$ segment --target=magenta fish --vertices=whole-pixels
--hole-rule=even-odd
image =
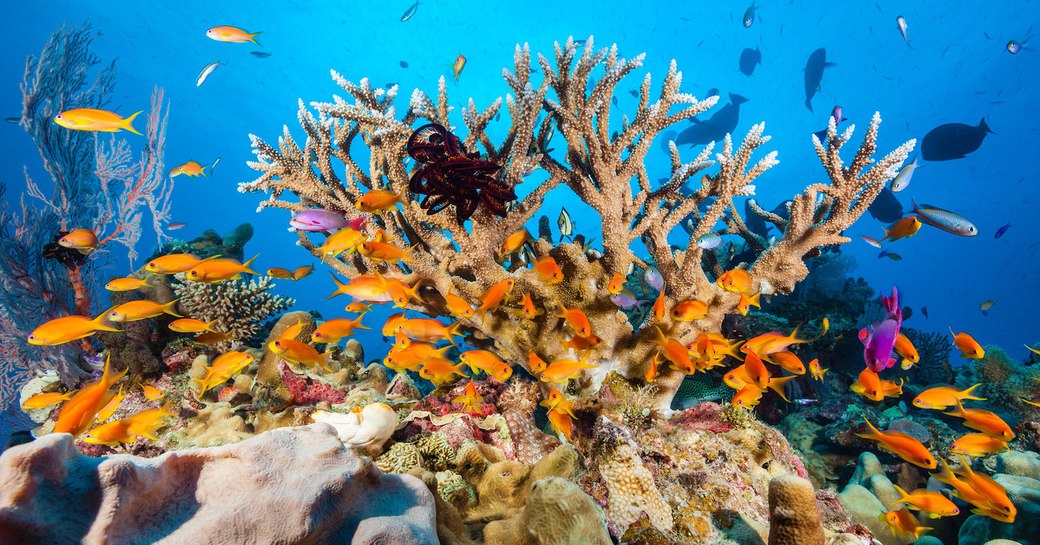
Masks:
[[[308,209],[297,213],[290,220],[291,225],[298,230],[305,231],[332,231],[340,229],[349,225],[349,222],[343,212],[324,209]]]
[[[893,286],[891,297],[881,296],[882,302],[887,313],[886,318],[881,322],[862,329],[859,333],[859,337],[864,346],[864,358],[868,368],[875,372],[879,372],[894,365],[896,359],[890,358],[900,331],[902,319],[902,312],[899,303],[897,287]]]

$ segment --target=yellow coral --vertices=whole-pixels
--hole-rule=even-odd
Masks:
[[[607,516],[622,528],[626,528],[637,521],[641,512],[645,512],[654,526],[663,531],[669,531],[673,528],[672,510],[656,486],[653,476],[643,464],[635,449],[626,443],[616,448],[611,456],[600,464],[600,472],[610,494],[607,510]]]

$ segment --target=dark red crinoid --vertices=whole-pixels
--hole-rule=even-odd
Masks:
[[[427,124],[417,129],[408,140],[406,150],[409,155],[422,165],[411,174],[409,188],[412,193],[425,195],[419,205],[430,214],[439,213],[450,205],[455,205],[456,217],[460,224],[470,218],[480,204],[496,215],[504,217],[507,211],[506,205],[517,198],[513,189],[494,177],[502,167],[495,162],[481,159],[478,152],[468,153],[459,139],[440,124]]]

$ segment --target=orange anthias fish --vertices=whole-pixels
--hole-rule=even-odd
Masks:
[[[917,233],[923,224],[914,214],[901,219],[889,226],[885,231],[886,235],[880,241],[886,241],[884,240],[894,241],[911,236]]]
[[[655,301],[652,307],[652,311],[655,321],[659,322],[664,320],[665,314],[665,306],[664,291],[661,291]]]
[[[421,364],[431,359],[444,359],[446,352],[453,347],[449,346],[438,348],[431,344],[411,340],[398,331],[397,337],[398,341],[385,358],[384,363],[390,368],[398,372],[402,369],[418,372]]]
[[[116,420],[99,426],[93,429],[82,438],[87,443],[115,446],[124,443],[130,443],[141,437],[153,440],[158,440],[156,433],[163,425],[163,417],[175,416],[179,413],[172,409],[173,402],[172,400],[160,408],[147,409],[125,419]]]
[[[999,438],[982,433],[969,433],[959,438],[952,443],[951,448],[951,452],[973,457],[982,457],[991,454],[1003,452],[1009,450],[1007,442]]]
[[[126,118],[122,117],[115,113],[104,110],[88,108],[79,108],[60,113],[54,117],[55,123],[68,129],[82,131],[115,132],[125,130],[139,135],[142,134],[133,127],[132,122],[143,111],[138,111]]]
[[[213,331],[213,327],[217,320],[206,322],[191,318],[181,318],[170,323],[168,327],[172,331],[180,333],[199,333],[205,331]]]
[[[232,26],[225,25],[213,27],[207,30],[206,35],[211,39],[222,42],[233,43],[242,43],[251,42],[260,45],[256,38],[261,32],[256,32],[250,33],[242,29]]]
[[[982,359],[985,355],[985,351],[981,346],[970,334],[963,332],[954,334],[952,328],[949,330],[954,337],[954,344],[961,353],[961,358],[972,359]]]
[[[917,525],[917,518],[905,507],[899,509],[894,509],[884,514],[878,516],[888,525],[894,536],[911,536],[916,540],[920,538],[922,534],[934,529]]]
[[[417,291],[422,284],[421,279],[416,281],[413,286],[409,286],[405,283],[397,279],[387,279],[377,272],[376,277],[382,282],[390,299],[394,304],[394,308],[406,308],[411,299],[422,300]]]
[[[763,390],[759,389],[754,386],[749,384],[741,388],[734,396],[731,401],[732,405],[746,409],[750,409],[757,405],[763,395]]]
[[[97,414],[96,419],[97,422],[104,422],[110,418],[120,406],[121,402],[125,399],[126,395],[123,390],[123,386],[121,385],[117,393],[114,394],[102,407]]]
[[[105,284],[104,288],[107,290],[117,292],[130,291],[140,289],[146,287],[152,288],[155,285],[150,284],[147,279],[143,279],[132,277],[126,277],[124,278],[116,278]]]
[[[476,309],[476,312],[495,311],[501,303],[509,294],[516,282],[511,277],[493,284],[487,291],[482,298],[482,305]]]
[[[93,230],[82,228],[78,228],[64,235],[59,239],[58,244],[63,247],[77,250],[84,255],[88,254],[98,246],[99,242],[96,235]]]
[[[145,268],[149,272],[156,274],[173,274],[189,271],[203,260],[191,254],[180,253],[182,254],[169,254],[157,257],[147,263]],[[217,256],[215,256],[207,259],[213,259]]]
[[[568,339],[561,339],[560,342],[562,347],[566,350],[570,349],[580,353],[581,352],[591,350],[599,346],[603,343],[603,339],[595,335],[591,335],[586,337],[576,335]]]
[[[528,358],[529,364],[529,369],[531,373],[536,375],[541,373],[548,367],[548,363],[543,359],[533,352],[529,352]]]
[[[564,318],[568,326],[574,330],[575,334],[581,337],[587,337],[593,334],[592,327],[590,322],[582,310],[578,308],[566,308],[560,302],[560,312],[556,317]]]
[[[454,316],[461,318],[470,318],[477,312],[467,300],[453,293],[449,292],[443,296],[450,313]]]
[[[814,380],[822,381],[824,380],[824,376],[829,369],[824,369],[819,363],[818,359],[812,359],[809,364],[809,370]]]
[[[320,353],[313,347],[309,344],[292,339],[286,338],[282,338],[271,342],[268,347],[272,352],[290,363],[306,365],[311,367],[318,366],[327,371],[332,371],[328,364],[331,354],[328,352]]]
[[[452,67],[454,78],[457,81],[467,61],[466,57],[465,57],[460,53],[454,62]]]
[[[374,303],[383,303],[393,301],[390,295],[385,282],[375,275],[361,275],[353,278],[347,283],[341,282],[335,275],[330,272],[330,276],[338,288],[332,293],[324,299],[330,299],[342,294],[346,294],[358,301]]]
[[[563,281],[564,277],[563,273],[555,260],[552,256],[546,256],[538,259],[534,264],[533,268],[539,279],[549,285],[556,285]]]
[[[983,401],[987,399],[972,395],[973,391],[983,383],[978,383],[964,390],[959,390],[950,386],[944,386],[931,388],[924,391],[915,398],[912,403],[916,407],[924,409],[943,410],[949,407],[956,405],[958,401],[969,400],[978,400]]]
[[[438,387],[442,385],[453,381],[454,376],[464,377],[463,369],[465,365],[464,363],[453,364],[452,361],[442,358],[430,358],[421,364],[418,373],[421,377],[431,382]]]
[[[87,431],[94,422],[98,413],[103,406],[109,389],[127,373],[127,369],[115,374],[111,373],[110,360],[110,355],[107,355],[102,377],[95,381],[81,388],[78,392],[62,405],[53,430],[56,433],[70,433],[75,437]]]
[[[396,204],[404,202],[403,198],[399,195],[392,192],[381,190],[371,190],[356,201],[356,208],[362,212],[371,213],[379,213],[393,208]]]
[[[731,292],[744,294],[748,294],[752,293],[752,280],[748,272],[742,269],[733,269],[728,271],[718,278],[716,283],[725,290]]]
[[[163,391],[153,386],[149,385],[141,385],[142,391],[145,398],[150,401],[154,401],[159,399],[167,395]]]
[[[457,322],[447,325],[435,319],[427,318],[403,318],[397,324],[397,329],[404,333],[408,337],[412,339],[427,342],[434,342],[440,340],[446,340],[454,344],[453,337],[461,335],[460,331],[461,323]]]
[[[205,169],[207,167],[202,165],[196,161],[192,160],[171,169],[169,176],[172,178],[181,175],[185,175],[191,177],[206,176]]]
[[[686,374],[694,374],[696,371],[696,366],[690,356],[688,348],[675,338],[665,336],[662,330],[658,326],[657,330],[658,336],[654,342],[662,349],[663,356],[669,361],[672,367]]]
[[[568,414],[555,410],[550,410],[547,414],[548,419],[554,431],[559,434],[564,436],[568,441],[572,441],[573,429],[573,421]]]
[[[461,362],[466,364],[475,375],[481,371],[493,377],[500,382],[506,382],[512,374],[512,368],[497,355],[492,352],[485,350],[469,350],[461,353],[460,358]]]
[[[671,310],[671,315],[672,319],[682,322],[688,322],[702,319],[707,315],[708,309],[707,304],[697,300],[689,300],[678,303]]]
[[[1009,523],[1014,522],[1018,511],[1009,498],[1004,487],[987,475],[973,471],[967,461],[961,457],[962,468],[956,471],[952,470],[946,462],[942,461],[943,468],[939,473],[931,475],[938,480],[953,487],[955,495],[974,506],[972,513],[990,517],[1002,522]]]
[[[216,358],[205,370],[205,374],[202,378],[192,381],[197,383],[200,389],[198,396],[201,398],[208,390],[222,384],[246,367],[254,360],[254,357],[248,353],[236,351],[230,351]]]
[[[368,258],[374,261],[383,262],[393,264],[400,261],[411,262],[416,261],[411,256],[411,252],[414,250],[415,246],[404,249],[398,247],[390,243],[373,241],[368,241],[360,243],[357,248],[359,253]]]
[[[187,279],[196,282],[204,282],[213,283],[227,280],[240,278],[242,274],[259,274],[250,268],[251,264],[259,256],[255,256],[244,263],[239,263],[236,259],[227,258],[209,259],[201,261],[187,272]]]
[[[920,361],[919,353],[907,336],[900,332],[897,336],[895,347],[896,352],[903,358],[901,365],[902,370],[909,370],[912,366]]]
[[[39,326],[31,332],[27,339],[28,344],[38,346],[54,346],[88,337],[99,331],[122,331],[104,323],[108,314],[108,310],[94,319],[82,316],[72,315],[53,319]]]
[[[526,242],[530,239],[530,234],[525,228],[505,238],[507,239],[499,246],[499,254],[503,256],[509,255],[521,249]]]
[[[572,401],[566,398],[565,394],[564,394],[555,388],[550,387],[550,392],[546,399],[541,401],[540,405],[549,409],[566,414],[573,418],[575,415],[573,412]]]
[[[903,378],[897,385],[894,381],[880,379],[877,373],[869,368],[865,368],[859,375],[855,383],[850,386],[850,390],[868,399],[878,402],[887,397],[897,397],[902,394]]]
[[[539,381],[564,384],[571,379],[575,379],[581,376],[584,370],[589,369],[595,369],[597,366],[588,364],[588,356],[584,356],[581,360],[577,360],[566,358],[555,359],[538,374]]]
[[[760,292],[750,296],[741,292],[741,295],[737,305],[737,310],[742,316],[746,316],[750,310],[751,306],[761,309],[760,298]]]
[[[328,344],[337,343],[341,340],[351,335],[355,329],[368,330],[369,328],[361,324],[362,315],[352,320],[344,318],[338,318],[325,321],[314,330],[311,337],[311,342]]]
[[[773,354],[769,356],[768,361],[775,364],[788,371],[796,375],[804,375],[806,371],[806,367],[797,355],[788,351],[781,351]]]
[[[766,357],[777,352],[788,350],[791,345],[810,342],[813,339],[800,339],[797,337],[798,327],[795,327],[793,331],[788,335],[783,335],[778,332],[771,332],[760,335],[746,341],[741,350],[743,353],[753,352],[760,357]]]
[[[528,319],[531,320],[544,313],[544,311],[536,307],[529,293],[522,293],[522,308],[523,316]]]
[[[464,411],[476,413],[479,412],[479,408],[478,404],[483,401],[483,397],[477,393],[473,379],[470,379],[463,393],[452,399],[452,403],[458,403],[462,405]]]
[[[77,392],[74,390],[66,393],[54,392],[43,393],[34,395],[28,398],[20,407],[24,410],[28,410],[39,409],[55,405],[71,398]]]
[[[924,512],[928,514],[930,518],[938,518],[950,516],[955,516],[959,514],[959,509],[953,502],[940,492],[926,489],[919,489],[912,492],[908,493],[897,485],[893,485],[895,489],[900,495],[900,499],[893,503],[897,505],[901,503],[905,504],[910,508]]]
[[[196,336],[192,341],[199,344],[207,345],[214,344],[235,338],[234,337],[233,333],[227,332],[206,331]]]
[[[365,240],[365,236],[363,232],[347,227],[333,233],[328,236],[324,244],[316,248],[320,255],[336,257],[345,252],[350,253],[356,250],[358,245]]]
[[[145,299],[141,300],[132,301],[116,306],[108,311],[108,319],[112,322],[119,323],[137,321],[158,316],[164,313],[178,318],[183,317],[176,312],[177,299],[165,304]]]
[[[1010,441],[1014,439],[1015,435],[1007,423],[997,415],[990,411],[982,409],[965,409],[959,399],[956,402],[956,410],[943,413],[947,415],[964,419],[963,423],[965,427],[976,430],[984,434],[1001,439],[1005,441]]]
[[[865,419],[870,431],[865,434],[856,434],[857,436],[870,441],[877,441],[880,448],[889,452],[912,464],[928,469],[934,469],[938,466],[936,459],[921,442],[907,434],[896,431],[880,431]]]
[[[660,355],[660,351],[656,351],[653,358],[649,363],[644,376],[645,381],[649,383],[654,383],[659,375]]]
[[[606,287],[609,294],[614,295],[620,294],[624,290],[625,276],[620,273],[621,272],[616,272],[608,283]]]
[[[363,315],[371,309],[371,305],[367,303],[360,301],[356,301],[346,305],[345,310],[346,312],[357,313]]]

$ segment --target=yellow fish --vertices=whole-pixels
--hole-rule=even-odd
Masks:
[[[824,376],[829,369],[823,369],[818,360],[819,359],[812,359],[809,364],[809,370],[814,380],[822,381],[824,380]]]
[[[205,331],[213,331],[213,327],[217,320],[206,322],[200,320],[189,318],[181,318],[170,323],[168,327],[174,332],[183,333],[199,333]]]
[[[176,317],[181,317],[176,311],[177,300],[164,304],[145,299],[133,301],[119,305],[111,309],[108,313],[108,319],[113,322],[119,323],[137,321],[158,316],[164,313]]]
[[[85,255],[89,253],[98,246],[99,242],[96,235],[93,230],[82,228],[78,228],[60,237],[58,244],[63,247],[67,248],[74,249]]]
[[[568,414],[555,410],[550,410],[547,414],[548,419],[554,431],[559,434],[564,436],[568,441],[572,440],[573,430],[573,420]]]
[[[192,381],[199,385],[200,390],[198,396],[200,398],[209,390],[225,382],[250,364],[255,358],[248,353],[236,351],[229,351],[216,358],[205,370],[205,374],[202,378]]]
[[[361,211],[368,213],[379,213],[392,208],[399,203],[404,203],[403,198],[398,194],[383,190],[371,190],[356,201],[356,208]]]
[[[225,25],[210,28],[206,32],[207,37],[217,41],[231,43],[240,43],[251,42],[260,45],[256,38],[261,32],[256,32],[250,33],[240,28]]]
[[[104,110],[89,108],[79,108],[59,113],[53,120],[60,126],[73,130],[86,131],[117,132],[123,129],[139,135],[142,134],[132,126],[133,120],[143,111],[138,111],[126,118],[122,117],[115,113]]]
[[[71,398],[77,392],[74,390],[66,393],[54,392],[43,393],[34,395],[28,398],[20,407],[24,410],[28,410],[39,409],[55,405]]]
[[[919,539],[922,534],[934,528],[919,526],[917,523],[917,518],[905,507],[898,509],[894,509],[886,513],[879,516],[882,521],[886,522],[893,534],[897,536],[912,536],[914,540]]]
[[[614,295],[620,294],[624,288],[625,276],[620,273],[621,272],[616,272],[608,283],[606,287],[609,294]]]
[[[330,352],[322,353],[318,353],[316,349],[310,345],[293,339],[283,338],[271,342],[268,346],[271,351],[283,359],[291,363],[312,366],[319,366],[326,371],[332,371],[328,364],[330,356]]]
[[[698,300],[689,300],[678,303],[671,310],[671,316],[674,320],[682,322],[688,322],[698,320],[704,318],[708,311],[708,305]]]
[[[399,261],[412,262],[416,261],[411,256],[414,246],[404,249],[398,247],[390,243],[371,241],[367,241],[359,244],[357,249],[359,253],[375,261],[393,264]]]
[[[72,315],[53,319],[39,326],[31,332],[27,339],[28,344],[38,346],[54,346],[88,337],[99,331],[122,331],[104,324],[109,310],[92,319],[87,317]]]
[[[207,167],[202,165],[196,161],[192,160],[172,169],[168,175],[172,178],[181,175],[185,175],[191,177],[206,176],[205,170]]]
[[[154,386],[148,385],[141,385],[142,391],[145,398],[150,401],[155,401],[162,398],[167,394]]]
[[[922,223],[914,214],[901,219],[889,226],[885,231],[886,235],[880,241],[888,240],[894,241],[911,236],[917,233],[922,225]]]
[[[529,232],[525,229],[508,236],[498,249],[501,256],[505,256],[513,253],[519,250],[530,238]]]
[[[357,313],[362,315],[366,313],[371,309],[371,305],[367,303],[360,301],[356,301],[346,305],[345,310],[346,312]]]
[[[316,248],[320,254],[335,257],[345,252],[350,253],[356,250],[358,245],[365,240],[364,233],[358,230],[347,227],[339,230],[329,235],[324,244]]]
[[[556,285],[563,281],[564,276],[562,271],[553,257],[549,256],[545,256],[536,261],[533,268],[539,279],[549,285]]]
[[[716,283],[726,291],[743,294],[750,294],[752,290],[751,286],[752,280],[748,272],[742,269],[733,269],[726,272],[717,279]]]
[[[250,269],[250,265],[258,256],[258,254],[244,263],[240,263],[236,260],[231,258],[209,259],[201,261],[187,272],[187,279],[196,282],[206,282],[211,283],[240,278],[242,274],[259,274]]]
[[[452,66],[454,78],[457,81],[467,61],[466,57],[465,57],[460,53],[457,57]]]
[[[161,419],[170,416],[175,416],[179,413],[171,408],[173,402],[172,400],[160,408],[144,410],[128,418],[113,421],[99,426],[93,429],[83,437],[83,441],[87,443],[115,446],[135,441],[139,437],[144,437],[153,440],[158,440],[156,433],[164,424]]]
[[[114,375],[111,371],[109,354],[106,358],[103,374],[101,378],[81,388],[78,392],[62,405],[53,432],[58,433],[69,433],[76,437],[87,431],[94,422],[98,413],[105,403],[105,398],[110,388],[127,373],[127,369]]]
[[[591,324],[584,312],[577,308],[567,308],[560,303],[560,312],[556,317],[564,318],[569,327],[574,330],[575,334],[580,337],[590,337],[593,333]]]
[[[172,274],[186,272],[204,260],[192,254],[181,253],[179,254],[169,254],[157,257],[146,264],[146,271],[157,274]],[[206,259],[213,259],[218,256],[214,256]]]
[[[123,386],[120,385],[118,392],[111,397],[104,405],[97,414],[96,418],[97,422],[103,422],[109,419],[118,409],[121,403],[126,396],[123,390]]]
[[[963,454],[967,456],[980,457],[1009,450],[1007,442],[999,438],[982,433],[968,433],[954,441],[951,446],[951,452],[958,454]]]
[[[509,294],[515,284],[515,280],[508,278],[498,282],[489,288],[482,298],[482,305],[476,309],[476,312],[494,311]]]
[[[981,346],[970,334],[963,332],[955,334],[950,327],[951,334],[954,335],[954,344],[961,353],[961,358],[972,359],[983,359],[985,352]]]
[[[581,376],[584,370],[589,369],[594,369],[598,366],[588,364],[588,356],[584,356],[580,361],[568,358],[562,358],[554,360],[540,372],[538,377],[542,382],[565,383],[569,380],[577,378]]]
[[[904,370],[909,370],[912,366],[920,361],[919,353],[907,336],[900,332],[897,336],[895,346],[895,350],[903,359],[900,367]]]
[[[947,415],[964,419],[963,425],[968,428],[976,430],[984,434],[1001,439],[1005,441],[1010,441],[1014,439],[1015,435],[1008,424],[1000,417],[996,414],[990,411],[982,409],[965,409],[958,398],[956,401],[956,410],[945,412],[943,413]]]
[[[464,411],[471,412],[479,412],[479,408],[478,404],[482,402],[483,398],[477,393],[473,379],[470,380],[463,393],[452,399],[452,403],[458,403],[462,405]]]
[[[500,382],[505,382],[512,376],[512,368],[495,354],[489,351],[483,350],[470,350],[460,353],[460,360],[468,366],[474,374],[482,371],[491,376]]]
[[[590,335],[586,337],[576,335],[568,339],[561,339],[560,342],[564,350],[571,349],[577,352],[580,352],[590,350],[599,346],[603,343],[603,339],[595,335]]]
[[[381,303],[390,302],[392,299],[387,289],[385,282],[373,275],[361,275],[353,278],[347,283],[343,283],[330,272],[330,276],[338,289],[324,299],[331,299],[341,294],[345,294],[349,295],[357,301],[376,303]]]
[[[344,318],[338,318],[325,321],[314,330],[311,337],[311,342],[328,344],[337,343],[341,340],[351,335],[355,329],[369,330],[369,328],[361,324],[362,317],[360,316],[352,320]]]
[[[760,293],[757,293],[749,297],[745,294],[741,293],[737,306],[738,311],[742,316],[746,316],[749,311],[751,306],[761,309],[760,298]]]
[[[573,411],[572,401],[566,398],[565,394],[564,394],[555,388],[550,387],[550,392],[547,398],[539,403],[540,405],[549,409],[566,414],[572,418],[576,416]]]
[[[449,360],[443,358],[435,357],[427,360],[421,364],[418,373],[421,377],[431,382],[437,387],[452,381],[452,376],[465,376],[463,372],[464,363],[454,364]]]
[[[967,400],[985,400],[987,399],[973,395],[973,391],[983,384],[978,383],[964,390],[958,390],[954,387],[948,386],[933,387],[924,391],[915,398],[912,403],[916,407],[924,409],[942,410],[952,406],[956,405],[958,401]]]
[[[132,277],[126,277],[124,278],[117,278],[112,280],[105,284],[105,289],[110,291],[119,292],[136,290],[146,287],[152,288],[155,285],[148,283],[148,279],[143,279]]]

